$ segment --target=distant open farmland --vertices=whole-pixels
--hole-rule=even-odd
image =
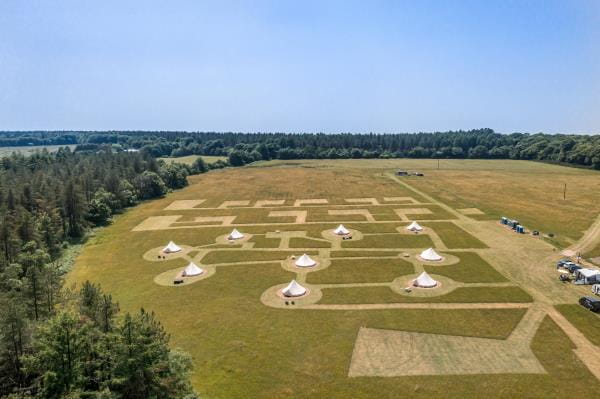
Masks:
[[[202,157],[207,164],[213,163],[220,160],[227,160],[227,157],[221,156],[210,156],[188,155],[190,156],[176,157],[164,157],[160,159],[168,163],[175,162],[181,163],[183,164],[192,165],[197,158]]]
[[[68,147],[73,150],[77,145],[49,145],[47,146],[28,146],[6,147],[0,147],[0,157],[8,156],[14,152],[19,153],[26,154],[31,154],[35,152],[40,150],[45,149],[50,152],[56,152],[59,148],[64,147]]]

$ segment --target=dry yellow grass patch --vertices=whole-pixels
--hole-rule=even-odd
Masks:
[[[238,200],[234,201],[224,201],[218,208],[224,209],[222,208],[240,207],[244,207],[249,205],[251,201],[247,200]]]
[[[371,198],[373,197],[369,198],[347,198],[346,197],[345,202],[352,203],[360,203],[358,204],[366,203],[374,205],[379,205],[379,201],[375,198]]]
[[[329,203],[327,199],[297,199],[294,203],[294,207],[298,207],[306,205],[324,205]]]
[[[394,212],[399,216],[402,221],[410,221],[409,215],[417,215],[430,214],[434,213],[430,210],[432,209],[424,208],[403,208],[399,209],[394,209]]]
[[[365,376],[381,376],[385,377],[427,375],[490,374],[543,374],[547,373],[530,348],[531,341],[545,313],[531,309],[526,315],[507,340],[466,337],[364,328],[360,329],[355,346],[348,375],[352,377]]]
[[[273,211],[269,212],[268,217],[286,217],[294,218],[296,219],[292,222],[298,224],[302,224],[306,222],[307,215],[307,211],[303,210],[304,211]]]
[[[186,210],[193,209],[207,200],[203,199],[199,199],[201,200],[183,200],[173,201],[170,205],[163,209],[168,210]]]
[[[475,208],[461,208],[463,209],[458,209],[456,210],[465,215],[484,215],[485,213],[480,210],[481,209]]]
[[[374,218],[368,209],[352,209],[350,210],[328,210],[328,214],[333,216],[337,216],[358,215],[365,217],[365,221],[369,221],[372,222],[376,220]]]

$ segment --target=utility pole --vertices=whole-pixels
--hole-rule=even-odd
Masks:
[[[563,200],[566,200],[566,196],[567,184],[565,183],[564,182],[563,198]]]

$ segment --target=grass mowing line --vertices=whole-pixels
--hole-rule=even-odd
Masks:
[[[298,256],[303,255],[298,252],[288,251],[277,251],[279,250],[272,251],[250,250],[219,250],[210,252],[203,257],[202,263],[207,264],[244,263],[242,262],[265,261],[282,261],[292,255]],[[316,251],[308,251],[307,254],[312,255],[316,255]]]

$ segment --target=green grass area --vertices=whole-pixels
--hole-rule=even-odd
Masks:
[[[293,237],[290,239],[289,246],[291,248],[331,248],[331,243],[326,241],[322,241],[308,238],[297,237]]]
[[[598,244],[590,250],[584,253],[583,256],[583,257],[587,259],[596,258],[600,257],[600,244]],[[597,263],[597,260],[596,262],[593,263]]]
[[[432,228],[449,249],[454,249],[475,248],[479,249],[484,248],[488,248],[488,246],[472,235],[452,222],[429,222],[422,225]]]
[[[340,250],[336,251],[331,251],[329,255],[333,258],[358,257],[368,257],[397,256],[399,251],[388,251],[384,250],[378,251],[362,251],[358,250],[354,251],[346,250]]]
[[[427,272],[433,274],[437,274],[448,277],[456,281],[467,283],[487,283],[504,282],[509,281],[497,271],[477,253],[469,252],[453,252],[452,254],[459,257],[460,261],[456,264],[444,266],[435,266],[425,265],[424,267]]]
[[[364,223],[360,224],[356,223],[345,223],[345,228],[357,230],[364,234],[390,233],[397,233],[396,227],[401,226],[397,221],[392,223]]]
[[[428,172],[426,178],[421,180],[413,179],[406,182],[456,209],[476,207],[484,212],[488,218],[497,219],[503,216],[518,220],[529,230],[538,230],[544,233],[555,233],[554,243],[560,247],[568,246],[574,240],[578,239],[594,220],[591,216],[600,213],[600,204],[597,200],[597,194],[600,190],[599,171],[579,169],[525,161],[501,161],[491,162],[445,161],[445,168]],[[567,197],[563,200],[563,188],[567,183]]]
[[[253,248],[278,248],[281,240],[278,238],[266,238],[265,235],[255,235],[248,241],[250,242],[254,242],[255,244]]]
[[[376,234],[372,235],[364,235],[363,239],[359,240],[348,240],[342,242],[342,247],[345,248],[422,248],[433,247],[434,245],[430,237],[426,235],[391,234]]]
[[[210,164],[219,161],[219,160],[226,161],[228,157],[222,156],[213,156],[187,155],[189,156],[175,157],[164,157],[159,159],[164,161],[168,163],[173,163],[173,162],[185,164],[192,165],[197,158],[202,157],[206,164]]]
[[[586,338],[596,346],[600,346],[600,317],[596,314],[584,308],[578,304],[561,304],[554,307],[577,328],[580,332],[584,334]]]
[[[493,397],[594,397],[600,389],[599,384],[572,352],[573,344],[549,318],[542,323],[531,346],[548,374],[457,375],[378,378],[348,378],[348,371],[359,327],[365,327],[450,335],[505,339],[523,316],[525,309],[422,309],[340,310],[277,309],[263,305],[259,298],[270,287],[288,282],[297,276],[283,269],[278,261],[293,251],[273,251],[277,258],[271,263],[220,266],[210,278],[182,287],[161,287],[153,282],[155,275],[187,264],[183,258],[159,262],[145,261],[141,256],[150,249],[165,245],[171,239],[181,245],[211,245],[217,236],[229,233],[232,227],[218,227],[139,232],[131,230],[149,216],[170,214],[162,210],[174,200],[208,198],[207,204],[219,204],[225,200],[285,199],[289,206],[298,195],[298,187],[306,187],[305,198],[346,198],[370,196],[416,196],[400,185],[382,176],[394,168],[423,169],[428,180],[431,160],[392,160],[324,161],[305,162],[306,167],[284,166],[225,169],[190,177],[191,186],[159,200],[147,202],[126,212],[87,243],[68,277],[67,286],[88,279],[98,283],[118,301],[123,311],[135,311],[142,307],[155,313],[171,336],[171,344],[192,354],[195,370],[192,380],[201,397],[218,398],[277,398],[282,397],[349,398],[448,397],[452,398]],[[511,287],[469,287],[435,298],[436,302],[473,301],[510,302],[531,300],[522,290]],[[310,237],[321,238],[321,231],[334,228],[336,223],[282,226],[246,226],[241,231],[259,235],[271,231],[307,231]],[[227,250],[226,262],[261,260],[268,260],[270,251]],[[393,232],[402,222],[376,224],[344,223],[347,227],[375,233]],[[394,254],[399,251],[332,251],[332,256]],[[456,167],[468,171],[465,178],[481,172],[472,170],[473,165],[485,167],[486,163],[478,161],[461,161]],[[499,160],[488,173],[501,172],[511,162]],[[514,169],[524,175],[531,163],[519,163]],[[343,294],[324,289],[324,300]],[[404,297],[383,286],[394,297]],[[580,204],[573,207],[577,219]],[[369,294],[374,300],[382,293]],[[529,212],[537,212],[537,208],[531,205]],[[434,270],[445,270],[445,265]]]
[[[307,278],[307,282],[315,284],[342,283],[390,282],[399,276],[414,273],[414,268],[412,264],[400,259],[393,259],[385,258],[377,259],[374,258],[370,259],[333,259],[329,267],[323,270],[308,274]]]
[[[577,357],[572,351],[576,347],[559,327],[550,317],[546,316],[542,322],[531,344],[531,349],[549,374],[532,381],[529,387],[520,387],[521,397],[530,396],[547,398],[552,397],[586,398],[596,397],[600,388],[600,383]],[[564,382],[568,381],[568,389],[564,388]]]
[[[433,302],[440,303],[494,303],[498,302],[525,303],[532,301],[532,297],[519,287],[460,287],[447,294],[439,296],[425,297],[410,296],[397,294],[388,287],[375,287],[330,288],[322,288],[323,296],[319,304],[361,304],[384,303],[429,303]]]
[[[207,264],[232,263],[243,262],[270,261],[282,261],[291,255],[299,256],[301,254],[297,252],[287,251],[264,251],[256,250],[258,251],[250,250],[220,250],[208,253],[202,260],[202,263]],[[316,254],[316,252],[307,251],[308,254]]]

